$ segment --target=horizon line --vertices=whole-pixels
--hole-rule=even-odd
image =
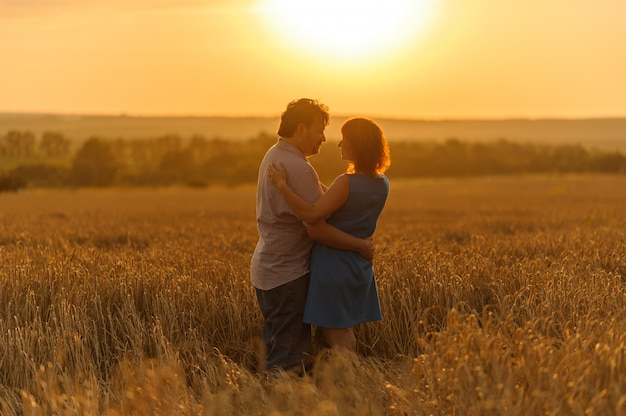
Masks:
[[[212,118],[232,119],[253,118],[271,119],[269,118],[280,118],[280,113],[272,115],[252,114],[231,115],[219,114],[190,114],[158,113],[129,113],[125,112],[113,113],[84,113],[62,112],[34,111],[6,111],[0,110],[0,115],[25,116],[52,116],[73,118],[88,117],[108,117],[131,118]],[[622,115],[597,115],[575,116],[498,116],[446,116],[430,117],[375,115],[366,114],[357,116],[379,120],[414,121],[503,121],[522,120],[529,121],[552,120],[597,120],[620,119],[626,118],[626,114]],[[352,114],[339,113],[334,115],[330,115],[331,118],[343,118],[358,117]]]

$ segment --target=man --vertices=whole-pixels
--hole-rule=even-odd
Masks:
[[[258,303],[263,316],[263,339],[266,349],[266,369],[277,368],[301,374],[311,350],[311,326],[302,321],[309,283],[309,259],[314,239],[322,243],[336,248],[355,251],[370,259],[373,255],[373,246],[370,239],[359,239],[323,222],[306,224],[298,217],[277,188],[266,178],[269,164],[276,166],[284,165],[287,172],[289,185],[305,200],[313,202],[321,196],[324,190],[314,169],[306,159],[319,152],[320,146],[325,140],[324,131],[329,121],[328,107],[315,100],[304,98],[290,102],[281,116],[277,143],[268,150],[260,166],[256,201],[257,225],[260,237],[251,260],[251,279],[256,291]]]

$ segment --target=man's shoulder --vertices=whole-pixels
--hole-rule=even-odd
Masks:
[[[308,172],[315,173],[314,169],[307,159],[291,152],[282,150],[280,148],[271,149],[271,155],[269,152],[268,154],[270,161],[275,164],[283,163],[288,171],[288,173],[297,174],[307,173]]]

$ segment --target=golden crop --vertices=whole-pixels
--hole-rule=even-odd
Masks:
[[[261,321],[247,271],[256,240],[253,187],[197,189],[34,190],[19,194],[0,194],[0,402],[3,414],[203,415],[472,415],[587,414],[626,415],[626,176],[544,176],[395,182],[375,236],[377,250],[375,264],[384,320],[357,328],[359,357],[320,352],[313,373],[297,380],[282,374],[267,379],[256,374],[261,354],[259,340]]]

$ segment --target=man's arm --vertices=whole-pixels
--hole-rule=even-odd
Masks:
[[[308,224],[306,228],[309,236],[313,240],[328,246],[339,249],[359,252],[359,254],[371,262],[374,256],[374,245],[371,237],[363,239],[356,237],[337,228],[323,221],[313,224]]]

